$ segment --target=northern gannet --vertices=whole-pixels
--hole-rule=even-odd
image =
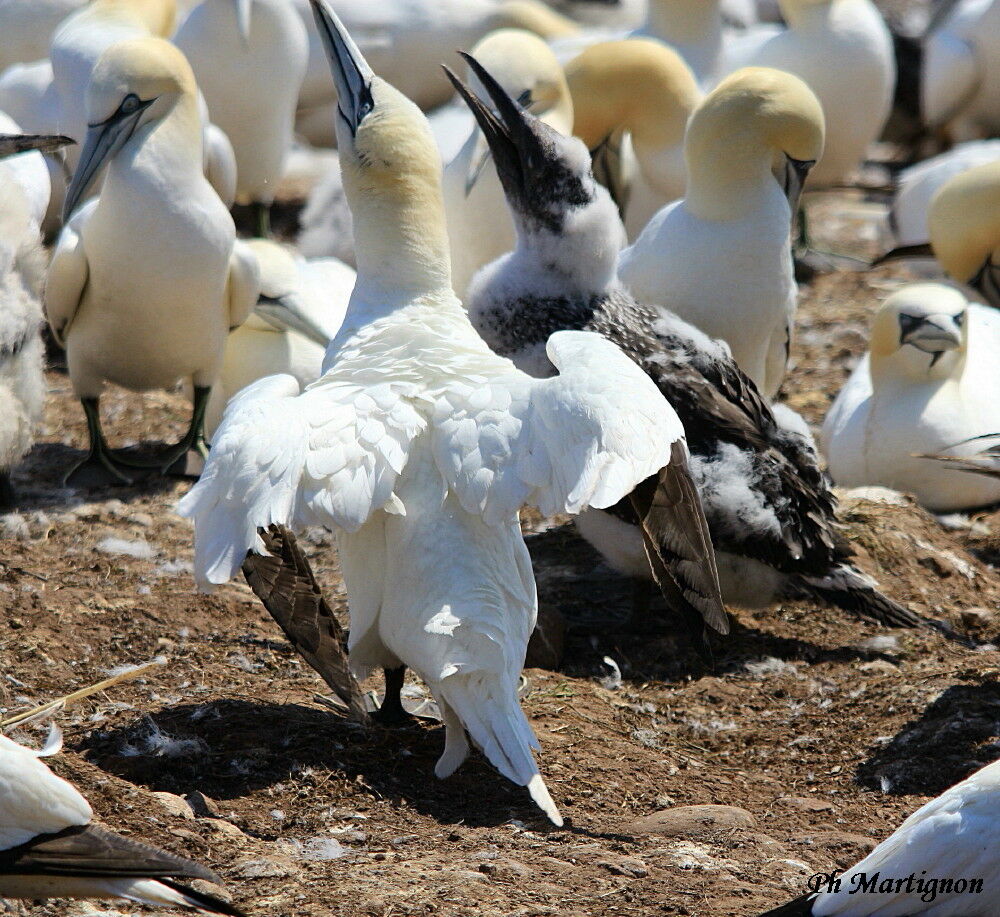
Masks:
[[[178,880],[195,879],[222,885],[221,880],[203,865],[94,825],[92,807],[74,786],[52,772],[41,758],[58,752],[62,740],[50,740],[40,752],[27,748],[0,734],[0,898],[91,898],[95,899],[118,898],[155,907],[174,907],[241,917],[241,911],[219,897],[189,887]]]
[[[170,387],[182,378],[193,380],[194,412],[188,434],[154,462],[163,471],[184,471],[188,450],[204,451],[203,422],[211,386],[220,371],[227,334],[245,320],[258,297],[259,273],[256,261],[234,249],[235,230],[229,213],[202,173],[201,128],[194,75],[178,48],[156,37],[117,42],[99,58],[87,96],[90,127],[66,200],[66,224],[54,252],[45,287],[45,308],[55,338],[65,346],[70,376],[87,418],[90,447],[87,457],[67,475],[69,481],[129,481],[133,473],[109,449],[101,432],[98,401],[106,380],[138,391]],[[73,214],[97,172],[105,165],[109,166],[100,196]]]
[[[63,19],[89,0],[3,0],[0,5],[0,73],[12,64],[33,62],[48,57],[51,35]]]
[[[921,619],[879,593],[872,582],[849,564],[850,549],[839,533],[834,498],[824,481],[810,437],[800,435],[784,414],[772,410],[733,361],[725,344],[711,339],[670,312],[640,304],[621,287],[615,276],[617,250],[622,229],[607,191],[593,180],[585,148],[577,139],[561,137],[509,103],[499,107],[502,122],[477,107],[487,131],[518,229],[517,248],[476,275],[468,300],[470,318],[491,347],[534,375],[547,376],[553,371],[543,347],[548,336],[563,329],[595,331],[615,343],[644,370],[679,413],[687,434],[692,466],[717,554],[724,600],[738,606],[761,607],[785,597],[807,595],[890,624],[916,625]],[[617,506],[610,513],[591,509],[576,519],[581,532],[621,573],[648,579],[650,570],[641,532]]]
[[[227,339],[221,373],[213,387],[206,412],[205,431],[210,441],[220,421],[227,402],[247,385],[265,376],[281,373],[291,375],[304,387],[319,378],[326,347],[341,325],[356,278],[355,270],[333,258],[306,260],[287,248],[266,240],[252,240],[244,243],[256,259],[260,269],[260,297],[254,311],[240,327],[230,333]]]
[[[622,155],[635,161],[619,164],[623,174],[632,178],[626,184],[612,175],[609,186],[622,211],[628,239],[635,239],[657,211],[685,194],[684,136],[688,119],[702,98],[690,68],[675,51],[657,41],[639,38],[593,44],[566,65],[566,78],[573,97],[575,116],[573,132],[592,150],[621,147]],[[627,133],[629,144],[622,145]]]
[[[1000,481],[925,459],[924,454],[944,454],[965,459],[974,458],[983,447],[976,438],[1000,432],[1000,403],[982,393],[1000,390],[1000,374],[995,355],[1000,338],[996,319],[983,307],[970,304],[958,289],[939,283],[921,283],[904,287],[886,300],[872,321],[870,349],[832,405],[824,423],[822,443],[832,477],[842,487],[882,485],[913,494],[922,505],[935,512],[950,512],[981,507],[1000,501]]]
[[[471,115],[464,144],[444,168],[443,187],[446,221],[450,244],[453,288],[460,299],[464,297],[469,282],[478,270],[512,248],[515,240],[514,227],[507,210],[502,187],[489,161],[489,147]],[[540,38],[523,30],[504,29],[491,33],[476,45],[473,53],[519,103],[541,117],[561,133],[568,134],[573,131],[573,104],[563,71],[552,51]],[[473,79],[474,89],[481,89]],[[481,97],[489,99],[484,90]]]
[[[791,340],[797,295],[789,240],[792,214],[808,172],[823,153],[823,116],[819,102],[806,85],[795,76],[764,68],[748,68],[731,75],[707,96],[691,118],[686,135],[687,190],[684,198],[660,210],[632,245],[621,253],[618,275],[638,300],[666,308],[711,336],[727,341],[738,364],[767,398],[774,398],[783,378]]]
[[[44,345],[41,338],[42,314],[37,298],[44,272],[44,259],[40,245],[40,212],[43,217],[46,201],[38,199],[36,189],[24,183],[26,168],[32,165],[31,158],[16,155],[29,151],[54,150],[69,142],[69,138],[31,135],[11,135],[0,132],[0,402],[4,406],[0,413],[0,513],[14,506],[15,498],[10,476],[11,470],[30,449],[42,412],[46,388],[44,378]],[[28,173],[26,178],[40,177],[47,182],[48,178],[44,164],[34,157],[37,174]]]
[[[247,553],[264,548],[257,530],[272,525],[324,524],[336,529],[351,615],[350,661],[357,673],[409,666],[425,680],[440,706],[446,728],[445,748],[434,772],[443,778],[453,773],[469,753],[466,732],[505,777],[525,787],[554,823],[563,822],[531,755],[538,743],[518,703],[517,684],[537,606],[531,563],[517,522],[521,506],[533,502],[546,514],[612,505],[666,465],[684,434],[676,415],[651,383],[615,346],[595,335],[574,331],[552,336],[547,351],[561,375],[535,381],[487,349],[452,291],[441,188],[441,161],[426,120],[415,104],[374,74],[326,0],[313,0],[338,92],[337,134],[346,191],[353,213],[359,275],[344,323],[327,351],[322,378],[302,391],[294,378],[278,375],[256,382],[229,404],[201,479],[179,505],[181,514],[195,519],[195,575],[202,586],[226,582],[238,572]]]
[[[790,27],[741,52],[738,41],[728,45],[726,65],[728,69],[746,66],[773,67],[796,75],[809,85],[820,101],[826,121],[826,144],[822,160],[810,176],[810,187],[822,187],[842,181],[863,161],[870,143],[878,138],[891,110],[896,72],[891,36],[881,14],[870,0],[782,0],[781,6]]]
[[[720,0],[650,0],[646,23],[634,34],[657,39],[667,44],[683,57],[704,90],[710,90],[725,75],[723,54],[725,42],[722,11]]]
[[[550,40],[578,34],[581,27],[538,0],[341,0],[336,0],[337,11],[376,72],[426,111],[448,102],[452,89],[438,69],[440,62],[453,59],[456,48],[472,46],[490,32],[504,28],[521,28]],[[316,146],[335,145],[337,140],[329,131],[335,117],[334,96],[330,91],[323,46],[311,32],[309,65],[300,102],[299,131]],[[309,0],[293,0],[303,15],[309,17]]]
[[[297,101],[306,66],[308,38],[305,26],[288,0],[204,0],[185,18],[173,40],[188,58],[213,120],[231,141],[236,157],[236,202],[255,205],[258,211],[258,234],[268,234],[268,215],[292,141]]]
[[[830,883],[787,904],[767,912],[762,917],[922,917],[983,917],[1000,912],[1000,861],[995,854],[1000,838],[1000,822],[996,814],[1000,798],[1000,762],[992,762],[916,810],[864,859],[846,871],[830,870]]]

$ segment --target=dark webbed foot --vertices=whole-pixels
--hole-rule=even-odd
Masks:
[[[400,666],[397,668],[384,670],[385,680],[385,692],[383,701],[378,711],[372,714],[372,719],[387,728],[397,728],[411,724],[416,718],[404,709],[401,699],[401,693],[405,679],[406,666]]]

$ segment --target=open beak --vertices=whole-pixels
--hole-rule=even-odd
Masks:
[[[87,133],[77,166],[67,191],[63,211],[63,221],[67,222],[89,189],[96,176],[104,165],[123,147],[133,134],[144,112],[156,99],[141,101],[133,108],[121,107],[105,121],[89,125]]]
[[[362,121],[375,107],[370,85],[375,75],[341,21],[327,0],[310,0],[315,20],[327,55],[338,96],[338,108],[353,137]]]
[[[6,134],[0,134],[0,159],[30,151],[36,151],[42,153],[50,153],[75,142],[70,138],[62,135]]]
[[[969,285],[980,293],[989,304],[995,308],[1000,308],[1000,264],[994,264],[992,253],[986,260],[981,268],[973,278],[969,281]]]
[[[815,164],[817,160],[798,160],[786,155],[784,163],[783,175],[780,182],[793,214],[798,210],[799,202],[803,188],[809,173]]]
[[[943,313],[921,317],[900,314],[900,322],[902,331],[901,344],[908,344],[924,352],[938,357],[946,351],[958,349],[962,344],[962,330],[955,316]]]
[[[237,27],[245,48],[249,47],[251,27],[251,17],[253,0],[235,0]]]
[[[495,106],[496,114],[463,82],[449,68],[444,67],[445,73],[472,112],[486,140],[497,167],[498,174],[508,191],[518,195],[526,193],[526,175],[532,172],[534,163],[544,162],[545,152],[534,126],[532,117],[513,100],[485,68],[469,54],[459,51],[486,90]]]

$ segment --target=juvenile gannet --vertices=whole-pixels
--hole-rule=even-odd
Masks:
[[[290,375],[303,387],[319,378],[326,347],[342,323],[356,276],[354,269],[333,258],[306,260],[284,247],[266,240],[252,240],[245,243],[257,260],[260,270],[260,297],[254,311],[243,324],[228,335],[220,377],[213,386],[206,413],[205,430],[210,441],[220,421],[227,402],[238,392],[257,379],[280,372]]]
[[[34,751],[0,734],[0,899],[7,898],[119,898],[156,907],[180,907],[207,913],[240,916],[242,911],[220,898],[182,884],[179,879],[198,879],[221,885],[221,880],[203,865],[94,825],[92,807],[74,786],[52,772],[40,758],[56,753],[62,742],[50,740],[42,750]]]
[[[748,53],[740,53],[736,42],[727,51],[727,69],[748,66],[773,67],[796,75],[809,85],[821,103],[826,123],[826,145],[822,160],[810,176],[810,187],[821,187],[841,181],[863,161],[869,144],[877,139],[890,113],[895,83],[895,61],[891,37],[881,14],[870,0],[782,0],[781,6],[790,27],[756,46]]]
[[[823,426],[823,447],[834,482],[847,487],[879,484],[912,493],[922,505],[935,512],[949,512],[985,506],[1000,501],[1000,480],[956,470],[946,464],[927,460],[922,454],[941,454],[972,459],[983,447],[975,438],[1000,431],[1000,404],[983,393],[1000,391],[1000,373],[995,352],[1000,337],[990,316],[983,317],[978,306],[973,309],[959,290],[940,283],[911,284],[889,297],[873,319],[869,355],[860,363],[832,406]]]
[[[189,377],[194,385],[194,411],[188,434],[154,462],[163,471],[184,471],[188,450],[205,451],[202,426],[210,388],[220,371],[227,334],[244,321],[257,299],[259,276],[256,260],[234,250],[235,228],[227,210],[202,174],[201,128],[193,73],[180,50],[162,39],[142,38],[120,42],[104,52],[95,67],[87,98],[90,127],[66,200],[67,218],[82,200],[95,174],[107,163],[108,169],[100,196],[72,216],[60,236],[48,274],[44,297],[47,317],[56,339],[65,346],[69,373],[87,417],[90,451],[66,480],[84,482],[96,473],[102,480],[128,481],[132,475],[121,458],[111,455],[100,428],[98,401],[106,380],[138,391],[169,387]]]
[[[304,24],[288,0],[203,0],[182,23],[173,40],[188,58],[214,121],[231,141],[237,160],[237,202],[256,205],[259,214],[258,233],[267,235],[268,215],[292,140],[297,101],[307,62],[308,38]]]
[[[0,404],[4,405],[0,413],[0,513],[14,505],[15,497],[10,477],[11,470],[30,449],[42,413],[45,390],[44,375],[44,345],[41,338],[42,313],[37,297],[44,271],[44,258],[40,246],[40,220],[44,215],[46,202],[37,198],[37,190],[24,183],[25,171],[31,180],[31,157],[41,178],[48,181],[45,165],[35,157],[17,156],[26,151],[54,150],[69,142],[66,137],[0,134]]]
[[[684,434],[676,415],[651,383],[615,346],[595,335],[570,331],[551,337],[547,354],[562,374],[535,381],[487,349],[452,291],[441,188],[441,163],[428,124],[416,105],[373,73],[326,0],[313,0],[317,23],[326,44],[338,93],[337,134],[346,191],[353,213],[359,275],[344,323],[327,351],[322,379],[302,391],[291,376],[273,376],[252,385],[229,404],[201,479],[178,508],[195,521],[196,576],[203,587],[225,582],[237,573],[248,551],[262,551],[258,529],[274,524],[298,527],[310,521],[336,528],[351,614],[350,659],[356,673],[409,666],[424,679],[441,707],[447,739],[435,772],[441,778],[451,775],[468,754],[467,733],[504,776],[527,789],[554,824],[562,821],[530,753],[539,746],[518,703],[516,687],[538,603],[529,558],[518,524],[519,509],[531,502],[547,514],[610,506],[668,464]]]
[[[89,0],[3,0],[0,5],[0,72],[13,64],[33,62],[47,57],[53,31],[67,16]]]
[[[573,98],[575,117],[573,132],[592,150],[620,144],[626,131],[630,143],[623,147],[623,156],[634,155],[635,164],[623,163],[622,172],[633,177],[626,187],[612,181],[629,240],[636,238],[657,210],[683,196],[685,188],[684,136],[688,119],[702,98],[690,68],[676,52],[656,40],[638,38],[594,44],[566,65],[566,78]]]
[[[514,229],[506,207],[503,190],[494,170],[489,164],[489,146],[473,120],[466,131],[467,139],[458,152],[444,167],[443,190],[452,268],[452,286],[459,298],[463,298],[469,282],[479,269],[512,248],[515,240]],[[573,131],[573,104],[563,71],[554,54],[540,38],[523,30],[506,29],[491,33],[476,45],[474,55],[493,73],[510,95],[562,133],[567,134]],[[476,90],[482,89],[473,81]]]
[[[474,99],[469,101],[483,120],[519,231],[516,249],[476,275],[467,301],[472,322],[492,348],[532,375],[547,376],[553,371],[543,346],[550,334],[563,329],[595,331],[621,347],[649,376],[678,413],[687,432],[692,467],[717,553],[724,600],[756,608],[785,597],[808,595],[889,624],[917,624],[920,618],[880,594],[871,582],[849,564],[850,549],[838,532],[834,499],[824,481],[811,440],[770,408],[732,359],[725,344],[710,339],[672,313],[637,303],[619,284],[614,272],[622,229],[607,191],[594,182],[585,149],[577,139],[561,137],[509,103],[498,106],[502,120],[495,119]],[[649,579],[650,567],[640,531],[620,504],[609,511],[589,510],[576,519],[581,532],[623,574]]]
[[[806,85],[795,76],[764,68],[748,68],[730,76],[707,96],[691,118],[685,141],[687,188],[685,198],[663,208],[619,260],[619,276],[638,300],[667,308],[710,336],[727,341],[738,364],[767,398],[774,398],[783,378],[791,340],[797,293],[789,241],[792,214],[808,172],[823,153],[823,117],[819,102]]]
[[[766,913],[761,917],[902,917],[983,917],[1000,912],[1000,861],[995,854],[1000,838],[1000,823],[996,814],[1000,799],[1000,762],[992,762],[914,811],[899,828],[856,865],[843,872],[830,870],[834,882]]]

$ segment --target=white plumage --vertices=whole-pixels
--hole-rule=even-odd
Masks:
[[[675,414],[650,381],[615,346],[591,334],[570,331],[551,337],[547,354],[561,374],[536,381],[493,354],[474,331],[450,287],[439,156],[420,110],[372,72],[326,3],[316,0],[317,15],[339,91],[338,138],[349,201],[354,212],[358,278],[344,325],[328,350],[322,378],[304,391],[287,375],[261,380],[232,401],[221,424],[204,475],[178,509],[195,520],[196,576],[203,585],[225,582],[237,572],[247,551],[261,549],[257,528],[275,523],[296,526],[321,523],[337,530],[352,619],[350,657],[356,672],[408,664],[425,680],[443,710],[448,738],[436,772],[445,777],[467,754],[466,731],[503,775],[526,787],[555,824],[562,821],[531,756],[537,743],[517,702],[516,683],[537,611],[530,561],[518,525],[519,508],[530,502],[548,514],[612,504],[668,462],[671,443],[684,434]]]
[[[4,36],[0,44],[0,72],[13,64],[32,62],[47,57],[52,33],[64,18],[88,1],[86,0],[0,0],[0,36]]]

